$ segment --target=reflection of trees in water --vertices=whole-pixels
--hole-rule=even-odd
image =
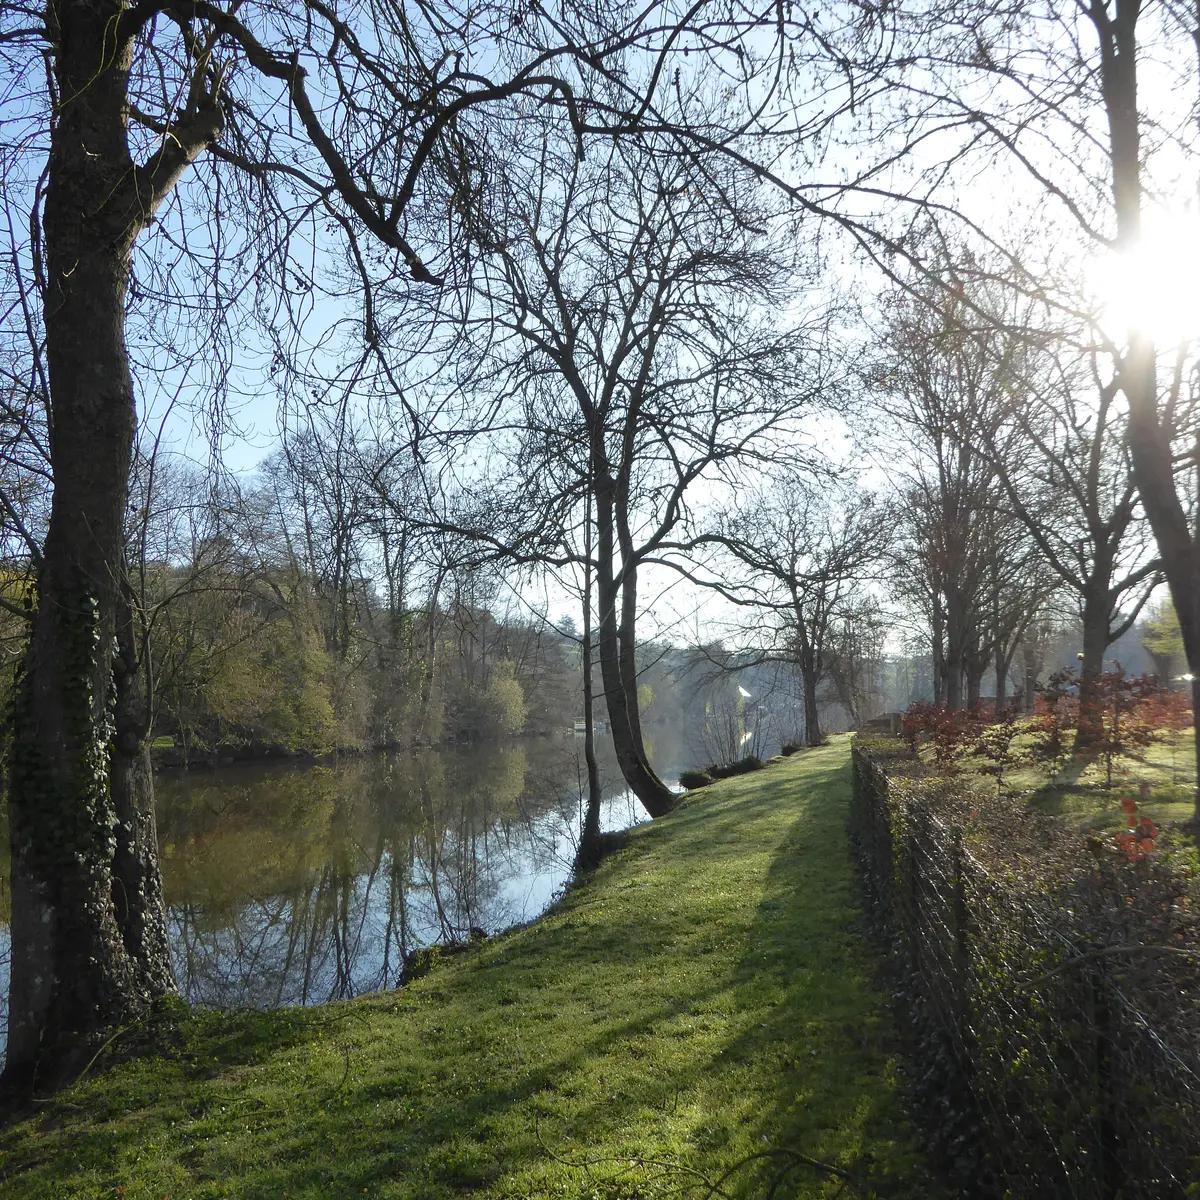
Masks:
[[[407,955],[419,946],[468,940],[473,928],[494,932],[536,914],[569,870],[578,805],[575,756],[559,747],[518,747],[479,747],[468,755],[431,752],[301,771],[259,771],[238,785],[216,780],[177,789],[163,805],[160,817],[170,913],[181,989],[192,1002],[255,1007],[314,1003],[395,985]]]
[[[568,874],[581,817],[580,768],[574,743],[544,743],[353,760],[332,767],[241,765],[218,772],[157,780],[158,820],[171,934],[181,993],[192,1002],[228,1007],[266,1007],[316,1003],[395,985],[406,954],[423,945],[468,938],[472,926],[494,932],[538,914]],[[622,827],[642,818],[611,761],[604,773],[610,827]],[[8,926],[0,921],[0,1046],[6,1022]]]
[[[291,894],[244,902],[232,923],[215,928],[206,923],[203,903],[173,906],[169,913],[181,989],[188,1000],[210,1004],[262,1007],[313,1003],[347,997],[372,985],[363,983],[356,968],[371,940],[366,927],[377,871],[364,876],[346,876],[329,864],[312,886]]]

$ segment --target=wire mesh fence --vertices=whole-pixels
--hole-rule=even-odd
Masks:
[[[1158,854],[1132,863],[1100,839],[1084,837],[1047,818],[1039,820],[1017,801],[924,774],[917,759],[872,751],[870,741],[855,746],[852,829],[860,871],[879,932],[893,949],[900,979],[897,1001],[907,1008],[916,1044],[912,1072],[934,1145],[969,1195],[1127,1200],[1200,1195],[1200,953],[1190,901],[1195,887],[1188,870]]]

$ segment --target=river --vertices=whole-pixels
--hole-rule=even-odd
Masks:
[[[174,963],[181,994],[192,1004],[228,1008],[313,1004],[396,986],[406,954],[421,946],[468,939],[473,929],[493,934],[539,916],[567,883],[581,820],[582,738],[566,737],[347,758],[323,764],[287,762],[249,763],[156,778],[158,831]],[[645,812],[624,788],[607,739],[600,737],[605,829],[623,828],[645,819]],[[676,780],[684,752],[675,737],[661,732],[650,744],[651,758],[665,778]],[[0,906],[0,1006],[7,1002],[7,870],[4,862]]]

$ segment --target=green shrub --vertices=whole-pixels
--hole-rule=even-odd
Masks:
[[[764,765],[759,757],[752,755],[732,763],[721,765],[715,765],[708,768],[708,774],[715,779],[721,779],[739,775],[762,769]]]
[[[710,784],[714,781],[712,775],[706,770],[687,770],[680,773],[679,780],[681,786],[688,790],[693,790]]]

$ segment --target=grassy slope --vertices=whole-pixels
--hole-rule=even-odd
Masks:
[[[712,1176],[751,1152],[783,1146],[872,1175],[882,1195],[930,1196],[897,1091],[891,1032],[871,980],[871,955],[857,929],[845,827],[849,741],[837,743],[693,794],[686,809],[633,833],[630,845],[540,922],[436,971],[406,989],[318,1009],[200,1017],[166,1029],[167,1049],[90,1076],[34,1118],[0,1133],[0,1192],[6,1197],[206,1197],[638,1197],[704,1195],[688,1168]],[[759,1159],[724,1185],[731,1195],[763,1195],[767,1167]],[[799,1168],[780,1195],[821,1196],[837,1190],[808,1168]]]

